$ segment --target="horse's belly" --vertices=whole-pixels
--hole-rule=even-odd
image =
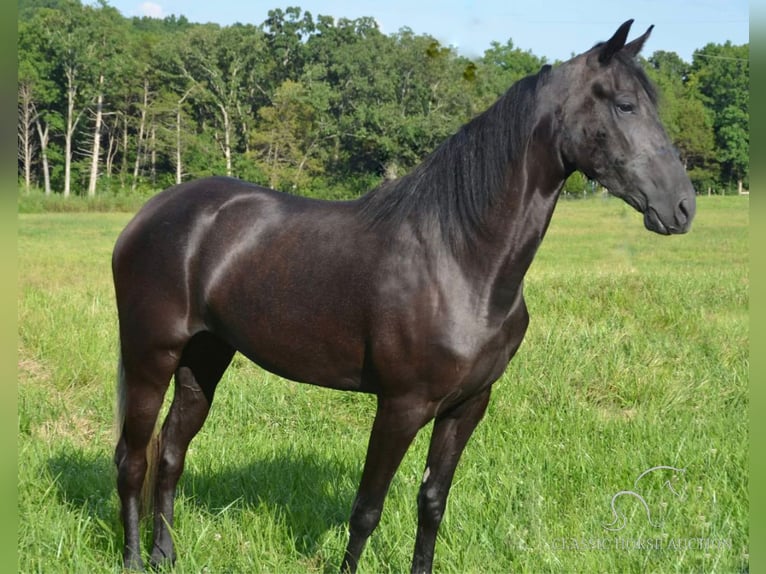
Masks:
[[[216,332],[215,322],[226,326],[218,334],[249,359],[274,374],[294,381],[343,390],[364,390],[362,379],[362,369],[364,361],[363,337],[340,317],[322,316],[321,312],[300,314],[300,318],[293,318],[291,313],[268,313],[264,312],[256,314],[239,313],[214,321],[212,330]]]

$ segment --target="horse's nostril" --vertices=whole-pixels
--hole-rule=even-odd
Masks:
[[[680,226],[685,225],[689,218],[689,211],[684,198],[679,203],[677,207],[675,215],[676,223]]]

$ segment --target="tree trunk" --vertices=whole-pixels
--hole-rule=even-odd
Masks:
[[[75,80],[75,71],[72,69],[66,69],[67,83],[67,108],[66,119],[65,142],[65,153],[64,186],[63,193],[64,197],[69,198],[71,191],[71,175],[72,153],[72,146],[74,134],[79,117],[75,118],[74,108],[77,92],[77,88]]]
[[[176,184],[182,183],[182,165],[181,142],[181,137],[182,101],[181,99],[178,105],[176,117]]]
[[[150,160],[151,170],[150,168],[151,179],[152,185],[156,184],[156,162],[157,158],[156,149],[156,124],[153,119],[151,127],[150,136],[151,145]]]
[[[244,147],[244,152],[246,156],[250,153],[249,141],[248,132],[248,127],[247,120],[241,106],[239,102],[237,104],[237,113],[239,120],[239,129],[243,139],[245,148]]]
[[[135,191],[136,187],[141,163],[141,158],[142,146],[144,135],[148,102],[148,94],[149,88],[147,79],[145,79],[144,84],[143,103],[140,116],[139,133],[138,131],[136,150],[136,158],[133,173],[133,180],[131,189]]]
[[[270,178],[269,179],[271,188],[275,190],[278,186],[278,179],[277,174],[279,158],[279,144],[275,143],[271,148],[272,154],[272,161]]]
[[[31,89],[28,84],[19,84],[19,98],[20,104],[18,128],[19,146],[19,159],[21,160],[23,167],[25,187],[25,193],[29,194],[31,187],[31,169],[33,156],[32,127],[35,120],[35,112]]]
[[[229,115],[224,105],[219,104],[219,109],[221,110],[223,121],[224,135],[223,150],[226,163],[226,172],[227,176],[231,177],[233,172],[232,165],[230,134],[231,128]]]
[[[42,168],[44,180],[45,195],[50,196],[51,192],[50,172],[47,153],[47,146],[49,139],[49,127],[46,123],[44,127],[38,116],[35,123],[40,141],[41,151]]]
[[[99,77],[99,88],[96,105],[96,113],[93,142],[89,183],[87,193],[88,197],[95,197],[96,193],[96,186],[98,178],[99,159],[100,151],[102,117],[103,99],[103,87],[104,77],[102,73]]]
[[[122,146],[122,154],[120,174],[120,186],[125,189],[128,170],[128,152],[129,146],[128,123],[128,114],[124,112],[123,117]]]
[[[177,102],[176,119],[176,148],[175,152],[176,158],[176,183],[181,184],[183,175],[182,162],[182,108],[185,101],[195,88],[197,84],[193,84]]]
[[[71,189],[71,160],[72,140],[74,128],[72,120],[72,105],[68,103],[67,124],[65,138],[65,159],[64,182],[64,186],[63,193],[64,197],[69,197]]]
[[[113,175],[114,167],[114,159],[116,155],[118,147],[117,140],[117,126],[119,122],[119,117],[115,115],[115,119],[112,126],[108,131],[107,140],[107,147],[105,155],[105,171],[107,180],[110,181]]]

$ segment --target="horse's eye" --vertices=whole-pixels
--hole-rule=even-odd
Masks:
[[[633,104],[626,102],[621,102],[616,104],[616,106],[619,112],[628,114],[629,113],[633,113],[635,109]]]

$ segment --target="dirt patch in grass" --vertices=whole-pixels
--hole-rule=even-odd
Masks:
[[[46,382],[51,380],[51,373],[49,368],[42,362],[30,354],[23,346],[18,349],[18,355],[17,374],[19,383],[40,382]]]

